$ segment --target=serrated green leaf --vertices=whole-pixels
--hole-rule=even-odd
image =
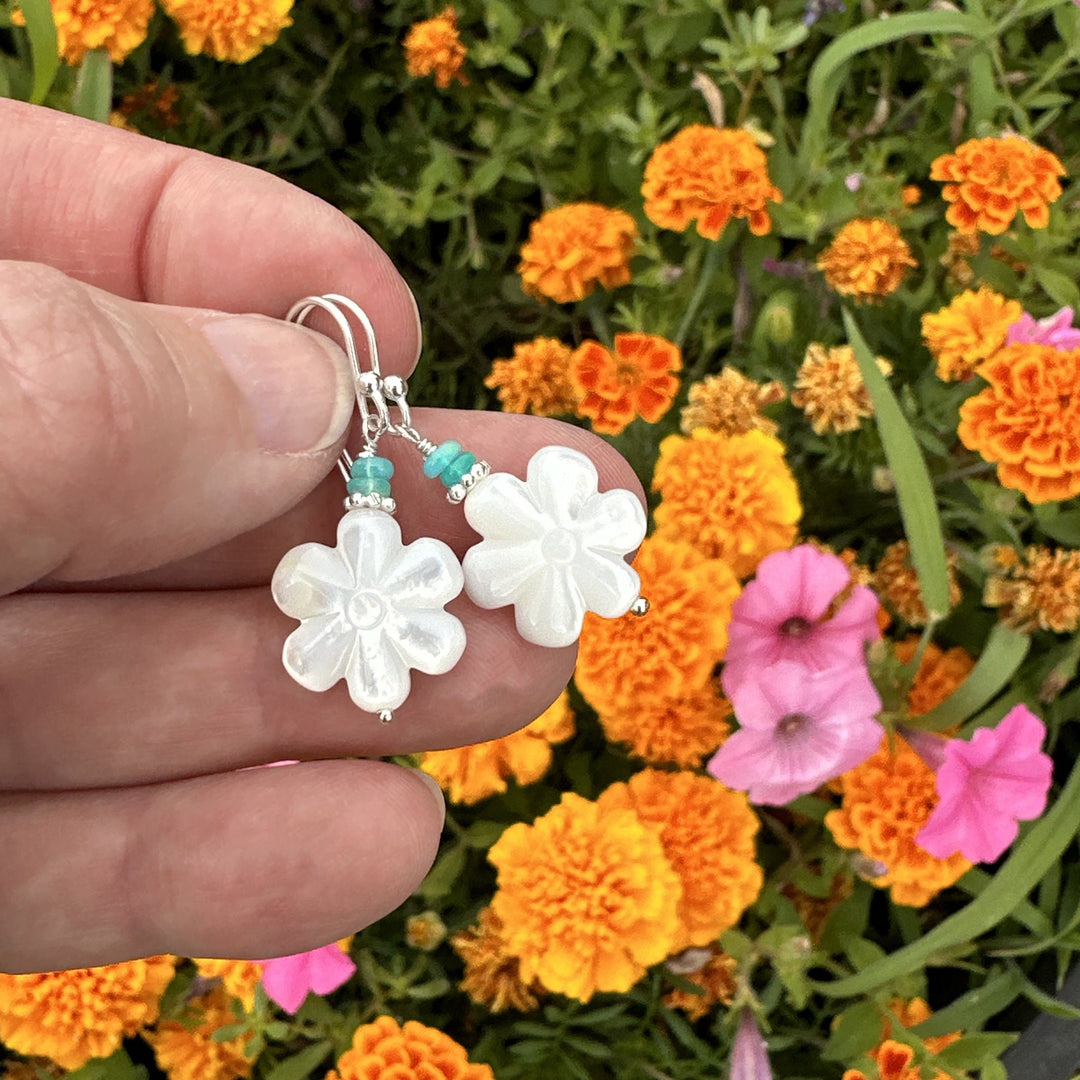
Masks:
[[[1073,279],[1060,271],[1035,265],[1033,271],[1036,279],[1040,286],[1054,302],[1060,305],[1074,307],[1080,305],[1080,290]]]
[[[267,1073],[264,1080],[302,1080],[314,1071],[332,1051],[333,1043],[329,1040],[321,1040],[282,1060]]]

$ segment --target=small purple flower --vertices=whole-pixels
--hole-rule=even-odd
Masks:
[[[774,1080],[768,1056],[767,1046],[751,1009],[743,1007],[740,1012],[736,1033],[732,1048],[729,1080]]]
[[[803,25],[811,26],[822,17],[831,12],[843,12],[845,8],[844,0],[808,0],[802,20]],[[1080,0],[1074,1],[1080,4]]]
[[[845,179],[845,186],[849,192],[854,193],[861,189],[865,179],[864,173],[858,172],[854,172],[847,175]]]
[[[1073,328],[1074,310],[1064,306],[1053,315],[1037,321],[1029,314],[1025,313],[1015,322],[1011,324],[1007,331],[1006,344],[1026,343],[1045,344],[1063,350],[1080,349],[1080,329]]]

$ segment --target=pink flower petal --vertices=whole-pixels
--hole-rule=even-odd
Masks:
[[[1029,314],[1025,313],[1008,328],[1006,344],[1023,343],[1035,343],[1049,345],[1062,350],[1070,350],[1080,347],[1080,330],[1072,326],[1074,315],[1073,309],[1064,306],[1051,316],[1037,321]]]
[[[731,1055],[730,1080],[773,1080],[773,1076],[767,1050],[767,1045],[758,1027],[752,1012],[749,1008],[743,1007],[740,1013]]]
[[[355,965],[336,942],[318,949],[262,961],[263,969],[262,984],[269,998],[290,1014],[296,1013],[309,993],[324,994],[331,992],[345,983],[356,970]]]

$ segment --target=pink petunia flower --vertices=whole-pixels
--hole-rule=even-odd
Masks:
[[[1074,313],[1071,307],[1063,307],[1054,314],[1041,320],[1036,321],[1030,314],[1025,313],[1015,322],[1010,325],[1007,332],[1006,344],[1027,343],[1046,344],[1062,350],[1080,349],[1080,329],[1072,327]]]
[[[767,1052],[767,1045],[759,1029],[751,1009],[743,1007],[740,1011],[737,1029],[732,1048],[729,1080],[774,1080]]]
[[[883,703],[861,662],[817,671],[795,661],[783,660],[740,682],[730,697],[739,726],[707,764],[708,772],[730,788],[747,791],[752,803],[782,805],[864,762],[878,748],[884,731],[874,718]]]
[[[1045,809],[1052,771],[1052,759],[1040,749],[1045,736],[1045,724],[1023,704],[1015,706],[994,728],[977,728],[969,742],[953,738],[944,743],[942,764],[935,772],[939,801],[922,830],[916,835],[916,843],[935,857],[946,858],[957,852],[973,863],[994,861],[1012,844],[1018,833],[1018,821],[1036,819]]]
[[[300,1008],[309,992],[325,995],[343,985],[356,970],[355,964],[336,942],[326,946],[301,953],[261,961],[263,966],[262,985],[268,997],[288,1013],[293,1014]]]
[[[805,544],[768,555],[758,566],[755,579],[749,582],[734,604],[722,680],[728,698],[746,678],[781,660],[795,660],[812,670],[865,665],[864,645],[881,637],[877,622],[878,599],[869,588],[859,585],[851,587],[850,570],[840,558]],[[850,594],[831,616],[830,609],[845,590]]]

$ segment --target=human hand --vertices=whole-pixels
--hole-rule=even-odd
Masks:
[[[334,466],[353,413],[353,386],[343,354],[327,337],[277,320],[301,296],[334,290],[355,298],[373,319],[384,373],[409,374],[419,351],[419,324],[411,294],[382,251],[344,215],[282,181],[245,167],[19,103],[0,100],[0,502],[0,971],[15,972],[85,966],[158,953],[259,958],[318,947],[381,917],[412,893],[434,858],[442,821],[442,798],[420,773],[374,760],[328,760],[342,755],[376,757],[500,737],[539,714],[570,678],[576,650],[534,647],[516,635],[512,610],[480,611],[462,595],[448,607],[465,625],[469,645],[454,671],[438,678],[416,674],[410,697],[387,726],[354,707],[342,683],[323,695],[299,688],[281,667],[281,643],[295,624],[275,609],[267,583],[279,558],[297,542],[332,541],[343,494]],[[457,437],[499,469],[520,474],[536,449],[554,441],[588,452],[599,468],[602,487],[638,487],[625,462],[603,442],[578,429],[539,418],[417,409],[416,423],[431,439]],[[475,539],[461,513],[421,473],[415,451],[404,445],[394,487],[404,539],[439,536],[461,555]],[[239,770],[283,758],[302,760],[290,768]]]

